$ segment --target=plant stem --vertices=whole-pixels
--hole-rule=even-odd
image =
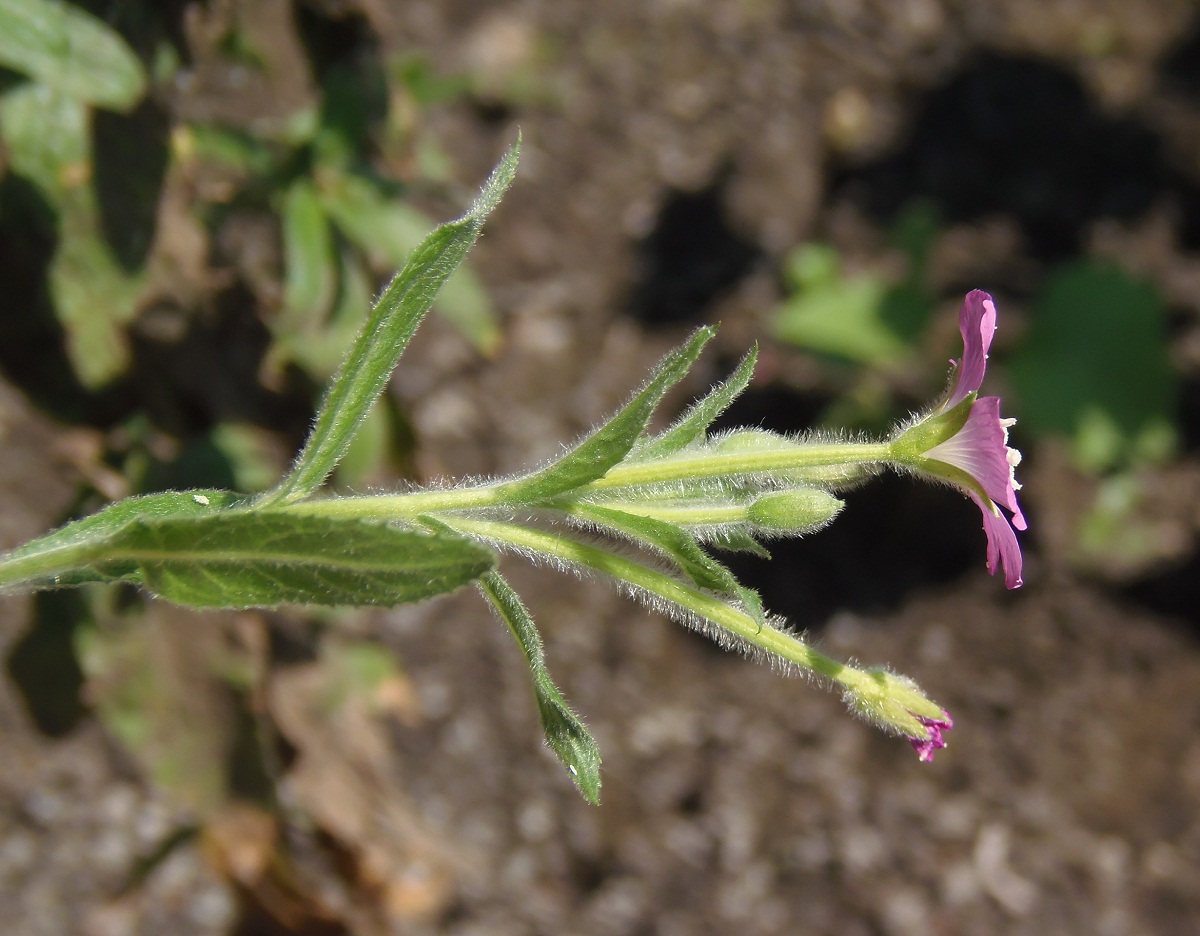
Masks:
[[[585,566],[613,577],[665,600],[685,611],[713,622],[745,641],[785,660],[826,677],[851,690],[866,688],[870,684],[867,675],[859,670],[821,654],[791,635],[769,626],[763,626],[748,614],[712,595],[637,562],[576,540],[503,522],[461,517],[442,518],[447,526],[490,543],[535,552],[552,559]]]
[[[571,492],[570,496],[575,497],[606,490],[707,478],[780,473],[833,465],[858,465],[877,464],[893,460],[891,443],[839,443],[801,444],[781,450],[704,452],[614,466],[602,477]],[[300,502],[287,505],[289,511],[344,517],[360,517],[394,521],[414,518],[420,515],[481,508],[506,506],[508,487],[516,482],[510,480],[475,486],[378,495],[341,497]],[[644,509],[636,512],[649,515]]]
[[[601,478],[581,488],[580,493],[614,488],[702,478],[790,471],[833,465],[874,464],[891,460],[892,448],[889,442],[871,443],[836,443],[802,444],[792,448],[764,451],[716,451],[614,466]]]

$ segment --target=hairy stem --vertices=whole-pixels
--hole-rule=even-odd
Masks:
[[[691,480],[788,472],[833,465],[876,465],[892,461],[892,443],[835,443],[803,444],[781,450],[755,451],[720,451],[681,455],[638,463],[616,465],[601,478],[569,492],[572,498],[601,491]],[[507,480],[489,484],[465,487],[307,501],[288,505],[287,510],[331,516],[396,520],[411,519],[421,515],[491,507],[506,507],[506,493],[513,481]]]
[[[747,613],[711,594],[637,562],[595,546],[557,535],[502,522],[460,517],[444,518],[446,525],[460,532],[499,546],[538,553],[550,559],[581,565],[613,577],[665,600],[689,613],[698,615],[719,625],[738,637],[780,658],[826,677],[852,691],[869,686],[869,677],[861,671],[821,654],[794,636],[768,626],[763,626]]]

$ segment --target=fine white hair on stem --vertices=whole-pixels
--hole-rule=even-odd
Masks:
[[[669,618],[703,635],[725,650],[736,651],[752,661],[768,663],[774,671],[786,676],[802,673],[810,679],[820,679],[818,674],[761,646],[688,607],[666,597],[645,586],[605,572],[584,562],[512,542],[501,537],[470,531],[466,534],[479,542],[505,553],[518,556],[533,564],[588,579],[600,578],[614,582],[619,593],[636,600],[651,611]],[[577,541],[585,544],[592,538],[608,553],[632,560],[648,570],[691,588],[696,587],[681,579],[676,571],[653,557],[648,562],[645,553],[596,537],[586,537]],[[761,626],[785,634],[797,640],[803,639],[781,616],[769,616]],[[741,603],[726,596],[716,596],[729,607],[749,617],[749,611]]]

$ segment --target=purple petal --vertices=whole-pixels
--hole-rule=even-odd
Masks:
[[[956,467],[975,479],[994,502],[1007,508],[1013,515],[1013,524],[1023,531],[1028,526],[1016,500],[1014,467],[1020,460],[1019,453],[1007,446],[1007,430],[1012,421],[1002,420],[999,413],[1000,401],[999,397],[980,397],[972,406],[966,423],[953,437],[927,451],[924,456]]]
[[[947,747],[944,737],[944,732],[948,731],[954,727],[954,723],[949,713],[943,710],[944,719],[935,719],[917,715],[918,721],[927,728],[929,737],[924,739],[909,738],[909,742],[918,755],[919,760],[926,762],[932,761],[935,751]]]
[[[956,363],[951,390],[948,399],[942,406],[943,410],[951,409],[970,394],[978,391],[984,379],[988,354],[996,326],[997,310],[992,296],[981,290],[972,290],[965,298],[960,311],[960,331],[965,346],[962,360]]]
[[[1010,589],[1018,588],[1023,584],[1022,573],[1023,559],[1015,533],[1009,521],[993,506],[987,506],[973,491],[968,494],[981,510],[984,530],[987,538],[987,566],[989,573],[995,574],[999,565],[1004,565],[1006,587]]]

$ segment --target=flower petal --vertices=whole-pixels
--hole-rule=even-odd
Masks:
[[[956,362],[949,397],[941,407],[943,411],[953,408],[970,394],[978,391],[984,379],[988,354],[996,326],[997,310],[992,296],[981,290],[972,290],[965,298],[960,311],[960,331],[964,344],[964,352],[961,361]]]
[[[980,397],[973,403],[966,422],[954,436],[927,451],[924,457],[951,465],[965,472],[975,479],[994,502],[1007,508],[1013,515],[1013,524],[1019,529],[1025,530],[1027,525],[1016,498],[1015,466],[1020,460],[1019,452],[1007,446],[1007,430],[1011,422],[1000,418],[1000,399],[996,397]]]
[[[987,566],[989,573],[994,574],[1000,565],[1004,567],[1006,587],[1010,589],[1020,587],[1023,582],[1022,574],[1023,558],[1012,526],[1007,518],[1003,516],[997,508],[987,505],[973,492],[968,492],[971,498],[981,510],[984,530],[987,538]]]
[[[929,735],[925,739],[909,738],[909,742],[918,755],[919,760],[923,762],[931,762],[936,751],[947,747],[943,734],[954,727],[954,723],[949,713],[943,710],[944,719],[939,719],[917,716],[919,721],[927,728]]]

